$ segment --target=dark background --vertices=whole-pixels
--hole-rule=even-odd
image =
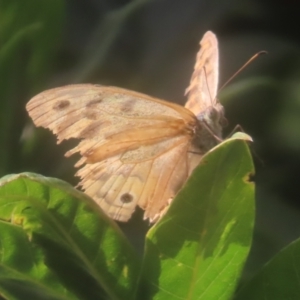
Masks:
[[[71,146],[69,141],[57,146],[55,137],[47,130],[34,128],[25,110],[25,104],[35,94],[47,88],[73,83],[86,82],[118,86],[142,92],[157,97],[184,104],[184,90],[188,86],[200,40],[207,29],[217,33],[220,49],[220,86],[255,53],[261,50],[267,50],[269,54],[258,58],[219,93],[219,97],[224,105],[229,123],[224,136],[238,124],[254,138],[252,147],[256,168],[256,180],[257,216],[253,247],[244,276],[251,276],[258,268],[283,247],[300,236],[300,29],[300,11],[298,1],[238,0],[225,1],[175,0],[101,0],[1,0],[0,5],[0,175],[28,171],[63,179],[73,184],[77,183],[73,166],[78,157],[66,159],[63,155]],[[140,212],[132,220],[122,226],[138,250],[142,252],[143,236],[148,228],[148,222],[143,222]]]

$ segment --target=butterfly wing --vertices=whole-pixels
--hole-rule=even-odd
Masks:
[[[63,87],[45,91],[31,99],[26,106],[27,110],[35,125],[48,128],[56,134],[60,143],[63,139],[76,138],[81,140],[75,148],[67,152],[67,156],[79,151],[82,157],[76,165],[82,167],[77,174],[81,179],[80,185],[84,188],[85,192],[93,198],[107,214],[117,220],[128,221],[137,204],[145,210],[145,218],[155,219],[167,204],[168,199],[175,195],[187,177],[190,169],[189,150],[197,121],[196,117],[189,111],[183,107],[138,93],[118,88],[84,84]]]
[[[200,50],[197,55],[196,62],[189,86],[186,91],[188,98],[185,107],[192,111],[196,116],[209,107],[213,106],[217,104],[217,97],[216,99],[218,85],[219,69],[219,65],[218,42],[216,37],[211,31],[207,31],[200,42]]]
[[[188,176],[189,165],[187,152],[189,144],[187,137],[178,137],[152,145],[144,146],[141,148],[111,157],[101,162],[86,165],[78,171],[78,175],[83,179],[81,183],[84,189],[102,208],[108,215],[115,219],[122,221],[127,221],[138,205],[145,210],[144,218],[148,218],[152,221],[156,220],[160,215],[161,211],[168,205],[168,199],[174,197]],[[143,152],[143,160],[136,159],[140,156],[139,152]],[[158,154],[153,156],[153,150]]]

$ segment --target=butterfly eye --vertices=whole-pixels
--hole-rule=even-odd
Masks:
[[[214,107],[210,107],[209,110],[209,117],[213,122],[214,123],[219,121],[220,117],[220,112]]]
[[[226,118],[224,116],[224,109],[221,105],[217,105],[213,107],[210,107],[209,110],[209,117],[212,122],[212,123],[217,124],[217,123],[222,127],[228,126],[227,125],[228,123]]]

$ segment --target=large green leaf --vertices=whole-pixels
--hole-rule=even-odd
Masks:
[[[132,299],[135,292],[136,284],[140,269],[140,263],[135,253],[115,223],[108,218],[91,199],[62,181],[26,173],[4,177],[0,182],[0,220],[1,244],[0,287],[1,293],[11,299],[108,299]]]
[[[262,269],[252,280],[241,289],[237,295],[236,300],[296,300],[300,299],[300,290],[299,286],[300,282],[300,239],[298,239],[280,252],[268,263]]]
[[[204,156],[201,162],[185,186],[174,200],[172,205],[162,220],[148,232],[146,242],[142,282],[139,294],[139,299],[162,299],[166,300],[177,299],[229,299],[234,292],[239,277],[251,245],[254,217],[254,188],[253,183],[249,182],[250,176],[253,172],[253,167],[250,153],[245,141],[229,139]]]

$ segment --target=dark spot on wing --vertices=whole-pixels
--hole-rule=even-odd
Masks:
[[[134,99],[131,99],[124,101],[121,106],[120,109],[123,112],[128,112],[132,111],[136,102],[136,100]]]
[[[85,105],[88,107],[93,107],[102,102],[102,99],[95,99],[90,101]]]
[[[123,194],[120,198],[121,202],[125,204],[127,204],[133,201],[133,196],[131,194],[127,193]]]
[[[96,112],[91,110],[88,110],[83,113],[85,118],[89,119],[90,120],[97,120],[99,116]]]
[[[67,100],[61,100],[63,101],[59,101],[54,104],[53,109],[56,110],[62,110],[66,108],[70,105],[70,102]]]
[[[81,131],[78,135],[79,138],[91,138],[97,135],[100,129],[105,123],[108,124],[108,122],[103,120],[98,121],[94,122]]]

